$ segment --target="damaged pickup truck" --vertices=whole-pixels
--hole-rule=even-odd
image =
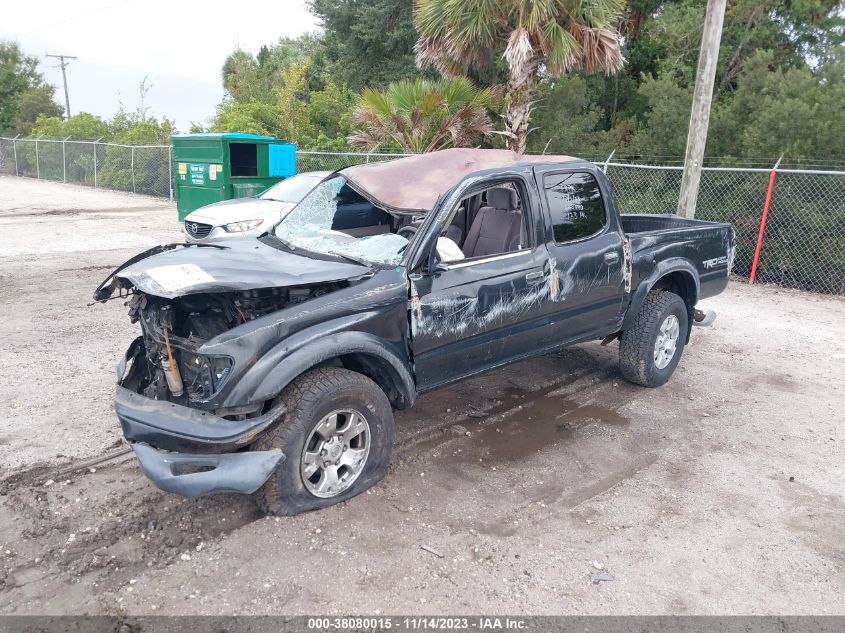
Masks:
[[[269,234],[207,245],[171,244],[137,255],[112,273],[96,291],[95,299],[125,298],[131,320],[142,329],[119,366],[115,411],[144,472],[162,489],[189,497],[220,492],[254,493],[266,513],[293,514],[327,506],[360,494],[386,474],[394,437],[393,410],[411,407],[418,394],[511,363],[583,341],[619,338],[621,372],[628,380],[653,388],[666,382],[676,368],[694,322],[713,318],[696,309],[697,302],[726,288],[735,246],[731,225],[660,215],[618,215],[614,193],[603,173],[591,163],[565,156],[517,156],[506,150],[452,149],[389,162],[349,167],[327,176]]]

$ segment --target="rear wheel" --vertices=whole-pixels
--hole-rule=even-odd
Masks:
[[[394,431],[393,413],[387,397],[373,381],[361,374],[337,367],[322,367],[310,371],[297,378],[280,396],[287,406],[286,420],[253,444],[254,450],[282,449],[286,458],[256,495],[259,504],[266,513],[289,515],[326,507],[355,496],[373,485],[385,475],[392,450]]]
[[[634,383],[649,387],[655,387],[665,384],[670,378],[681,358],[687,337],[688,319],[687,307],[682,298],[671,292],[659,290],[649,292],[631,327],[623,331],[620,340],[620,368],[625,378]]]

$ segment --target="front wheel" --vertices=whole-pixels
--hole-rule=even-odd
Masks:
[[[391,406],[383,391],[371,380],[364,375],[339,367],[322,367],[307,372],[293,381],[279,397],[288,405],[285,420],[255,443],[254,450],[281,449],[287,456],[263,487],[256,493],[259,506],[269,514],[293,515],[329,506],[357,495],[369,488],[385,475],[392,450],[394,435],[394,421]]]
[[[686,305],[682,298],[671,292],[660,290],[652,290],[646,297],[631,327],[623,331],[620,340],[620,368],[624,377],[631,382],[649,387],[661,386],[667,382],[679,363],[686,341],[688,325],[688,314]]]

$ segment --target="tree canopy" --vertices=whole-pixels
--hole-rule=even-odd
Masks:
[[[366,131],[366,122],[354,116],[362,95],[390,94],[392,84],[408,86],[419,80],[439,80],[438,69],[416,67],[414,47],[421,27],[424,40],[422,54],[443,72],[463,75],[480,89],[510,96],[492,101],[487,113],[496,135],[478,137],[477,144],[502,147],[508,132],[524,134],[527,150],[604,157],[615,149],[616,157],[666,162],[683,156],[706,0],[606,0],[584,3],[565,0],[502,0],[498,2],[459,0],[419,0],[415,26],[414,0],[308,0],[323,31],[269,42],[256,51],[234,50],[220,70],[225,95],[213,119],[191,130],[238,131],[274,135],[310,149],[349,150],[348,139]],[[722,35],[706,156],[728,162],[770,164],[783,153],[787,163],[845,163],[845,86],[845,13],[840,0],[729,0]],[[94,134],[118,139],[118,119],[97,123],[76,118],[64,123],[51,86],[44,83],[36,61],[13,43],[0,43],[0,134]],[[624,65],[614,75],[591,71],[619,67],[609,39],[593,42],[600,31],[619,32]],[[530,69],[527,93],[514,90],[514,68]],[[169,123],[159,121],[139,137],[165,139]],[[558,15],[562,6],[573,15]],[[136,116],[133,125],[145,124]]]
[[[313,35],[307,34],[294,40],[282,39],[272,46],[263,46],[256,56],[238,49],[227,58],[223,68],[223,82],[227,93],[211,125],[211,130],[217,132],[245,132],[274,136],[308,147],[323,149],[346,149],[346,137],[351,131],[350,121],[356,96],[345,83],[337,81],[326,69],[323,42]]]
[[[410,153],[428,152],[453,147],[474,146],[482,136],[489,136],[493,128],[488,112],[493,107],[494,95],[490,89],[478,89],[465,77],[434,80],[418,79],[395,82],[383,91],[368,88],[364,90],[354,112],[353,121],[361,126],[360,130],[348,138],[350,145],[370,151],[389,149],[400,149]]]
[[[323,43],[330,71],[337,80],[348,85],[352,90],[357,92],[366,87],[382,89],[392,82],[416,77],[419,73],[415,65],[413,48],[417,38],[412,18],[413,0],[310,0],[311,10],[320,21],[324,31]]]
[[[44,83],[42,75],[38,71],[38,60],[23,53],[17,43],[0,41],[0,135],[28,135],[39,115],[52,116],[60,116],[64,110],[54,101],[54,87]]]
[[[615,29],[623,4],[622,0],[594,0],[588,4],[575,0],[499,0],[495,2],[478,2],[474,0],[418,0],[415,21],[419,36],[416,46],[417,63],[422,67],[433,66],[444,75],[463,75],[468,69],[489,67],[496,59],[503,59],[506,66],[504,133],[508,147],[520,153],[525,152],[534,96],[540,76],[553,77],[578,69],[589,73],[600,71],[611,74],[620,70],[624,62],[620,48],[620,35]]]
[[[396,81],[437,78],[437,70],[414,67],[414,47],[420,27],[424,36],[420,55],[446,73],[466,76],[480,87],[511,94],[489,112],[494,129],[507,134],[522,126],[528,152],[562,152],[605,157],[614,149],[617,157],[662,161],[683,156],[706,0],[608,0],[578,5],[577,20],[550,18],[564,3],[543,0],[472,3],[454,0],[420,0],[414,27],[414,0],[310,0],[311,10],[320,20],[324,32],[268,44],[256,54],[234,51],[223,68],[226,95],[212,129],[250,131],[276,135],[316,149],[344,149],[346,137],[363,128],[352,119],[358,93],[365,89],[384,92]],[[838,136],[843,129],[841,104],[845,15],[838,0],[729,0],[725,18],[706,156],[738,161],[771,160],[785,152],[788,160],[844,161],[845,150]],[[519,49],[528,54],[522,67],[531,70],[528,93],[507,90]],[[621,33],[622,71],[609,75],[589,71],[619,68],[611,40],[587,41],[601,30]],[[502,135],[482,138],[481,144],[502,146]],[[516,114],[527,105],[530,118],[517,120]],[[520,47],[525,35],[531,50]],[[589,42],[593,57],[584,56]],[[468,12],[477,5],[483,12]]]

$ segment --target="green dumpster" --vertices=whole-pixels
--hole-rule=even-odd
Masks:
[[[227,199],[255,196],[282,179],[295,174],[295,146],[270,137],[238,133],[172,135],[174,185],[179,221],[183,221],[186,215],[200,207]]]

